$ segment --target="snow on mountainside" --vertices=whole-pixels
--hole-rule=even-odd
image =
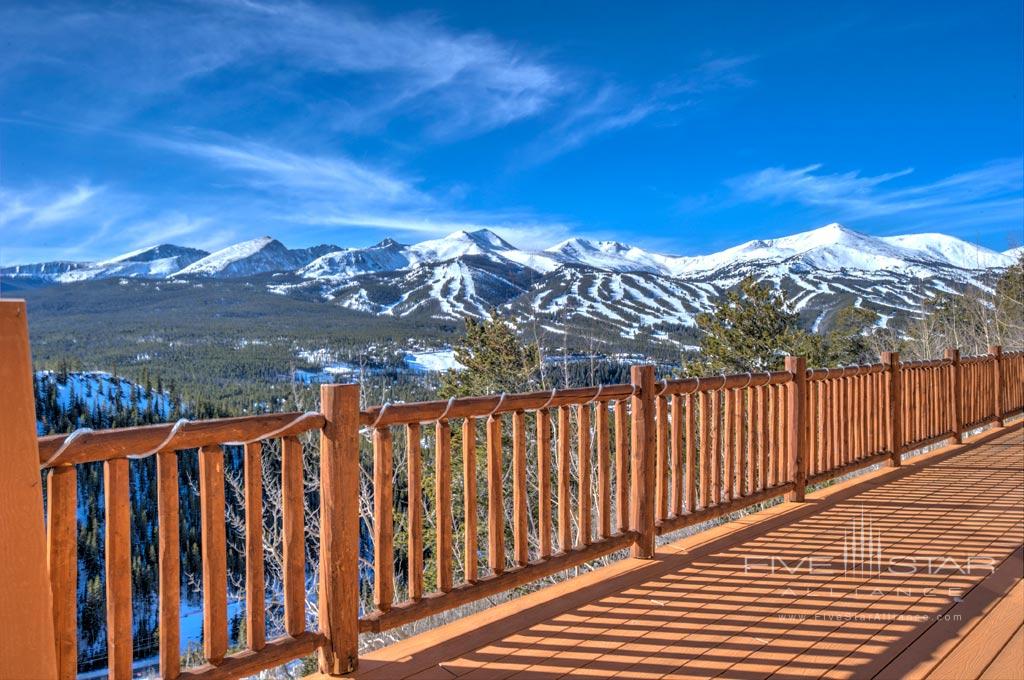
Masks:
[[[1008,249],[1002,253],[1005,256],[1011,258],[1014,262],[1018,261],[1022,257],[1024,257],[1024,246],[1020,246]]]
[[[335,246],[322,245],[298,250],[290,250],[279,241],[267,236],[232,245],[212,253],[171,275],[175,277],[201,276],[225,277],[242,277],[270,272],[291,271],[304,266],[324,253],[337,250]]]
[[[32,265],[22,265],[0,269],[0,277],[6,277],[56,283],[66,283],[116,277],[145,278],[164,278],[207,255],[207,251],[168,244],[163,244],[126,253],[104,261],[75,263],[59,261]]]
[[[573,238],[544,250],[519,249],[487,229],[457,232],[411,245],[387,239],[367,248],[340,248],[328,245],[292,250],[269,236],[233,245],[212,253],[166,245],[132,253],[100,263],[57,262],[7,268],[3,276],[64,283],[110,275],[155,278],[239,278],[273,273],[272,280],[264,284],[271,293],[324,300],[339,306],[383,316],[420,316],[443,319],[485,315],[493,308],[504,308],[519,316],[598,321],[621,336],[632,337],[642,328],[692,326],[694,315],[710,308],[722,293],[749,275],[783,290],[815,329],[844,304],[874,308],[884,321],[896,315],[916,313],[922,302],[933,295],[989,288],[999,270],[1016,262],[1013,252],[999,253],[941,233],[872,237],[834,223],[813,230],[773,239],[758,239],[707,255],[682,256],[655,252],[620,242]],[[185,266],[171,266],[186,259]]]

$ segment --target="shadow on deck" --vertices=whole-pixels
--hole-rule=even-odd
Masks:
[[[986,434],[965,445],[948,447],[816,492],[802,504],[786,503],[659,548],[656,560],[628,559],[363,656],[356,678],[547,678],[576,677],[672,678],[853,677],[1020,677],[1024,653],[1022,563],[1024,540],[1024,438],[1019,424]]]

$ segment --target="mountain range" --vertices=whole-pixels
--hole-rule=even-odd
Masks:
[[[811,327],[820,327],[834,310],[849,304],[872,307],[886,323],[893,315],[916,312],[922,301],[936,294],[988,288],[996,274],[1021,257],[1021,247],[1001,253],[940,233],[882,237],[868,236],[835,223],[813,230],[775,239],[751,241],[716,253],[689,257],[660,253],[622,243],[573,238],[540,251],[517,248],[490,230],[458,231],[438,239],[405,245],[389,238],[366,248],[345,248],[327,244],[292,250],[269,236],[238,243],[213,252],[164,243],[99,262],[57,261],[0,268],[0,277],[36,287],[112,278],[195,282],[207,279],[251,279],[274,294],[317,298],[342,307],[384,316],[422,315],[439,319],[485,315],[491,308],[504,308],[516,315],[561,321],[587,320],[615,328],[621,336],[630,337],[646,327],[656,336],[671,327],[692,325],[696,313],[708,309],[722,293],[749,275],[783,289]]]

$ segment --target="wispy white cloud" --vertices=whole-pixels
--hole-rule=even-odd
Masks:
[[[212,140],[187,137],[139,137],[149,143],[175,153],[198,158],[225,170],[234,172],[244,181],[256,187],[276,191],[298,193],[323,200],[341,200],[363,204],[420,204],[430,202],[429,197],[414,186],[411,180],[403,177],[397,173],[358,162],[343,154],[304,154],[269,144],[237,139],[221,135]]]
[[[709,93],[724,89],[749,86],[753,82],[744,72],[744,67],[753,59],[749,57],[710,58],[678,78],[656,84],[649,94],[638,96],[610,83],[604,84],[574,107],[570,107],[562,119],[526,151],[526,163],[531,164],[542,163],[581,146],[597,136],[634,126],[657,114],[670,113],[699,104]]]
[[[95,208],[95,199],[105,189],[86,183],[81,183],[71,187],[55,191],[45,188],[38,188],[17,190],[11,189],[0,189],[0,226],[27,229],[57,224],[77,219],[90,212]]]
[[[771,167],[726,181],[739,201],[754,201],[793,202],[809,206],[824,207],[834,211],[838,219],[868,218],[898,215],[919,219],[954,220],[970,216],[975,220],[1005,220],[1022,214],[1024,179],[1024,162],[1020,159],[1003,159],[935,181],[918,184],[907,184],[906,179],[914,173],[911,168],[875,175],[866,175],[856,171],[837,173],[822,172],[824,165],[816,164],[794,169]]]
[[[0,40],[13,58],[0,63],[0,83],[17,81],[34,66],[68,76],[75,87],[64,94],[83,115],[115,116],[151,108],[155,102],[189,96],[189,89],[233,68],[256,68],[262,76],[255,79],[221,79],[206,99],[237,105],[240,94],[255,102],[269,94],[276,98],[305,84],[303,79],[312,75],[350,79],[329,89],[319,102],[332,124],[353,127],[378,124],[400,111],[421,113],[433,134],[471,135],[529,117],[547,108],[566,86],[562,73],[536,56],[483,32],[455,32],[423,12],[383,19],[348,7],[293,1],[223,2],[129,5],[100,8],[51,5],[0,7]]]

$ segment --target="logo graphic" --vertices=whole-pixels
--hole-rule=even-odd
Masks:
[[[854,519],[845,532],[843,548],[844,575],[850,576],[868,578],[882,573],[883,568],[881,536],[874,526],[874,522],[862,507],[860,516]]]

